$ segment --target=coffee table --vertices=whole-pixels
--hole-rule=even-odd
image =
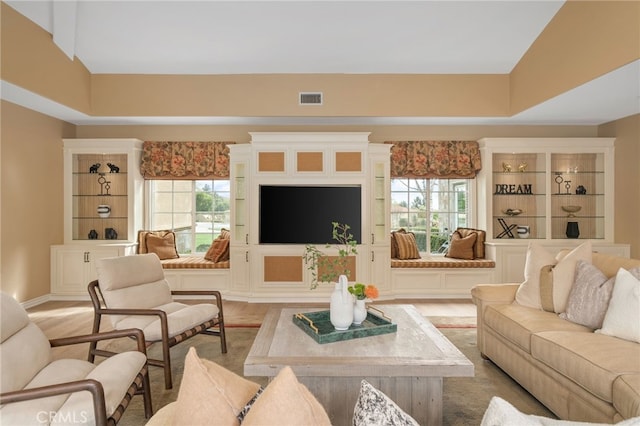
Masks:
[[[359,392],[361,380],[365,379],[386,394],[423,426],[442,424],[443,377],[468,377],[474,375],[474,365],[455,346],[412,305],[377,305],[397,326],[397,332],[325,344],[319,344],[292,322],[293,314],[329,309],[315,308],[271,308],[266,315],[244,364],[244,375],[248,377],[268,377],[271,381],[284,366],[291,367],[301,383],[305,384],[327,411],[333,425],[351,425],[353,411]]]

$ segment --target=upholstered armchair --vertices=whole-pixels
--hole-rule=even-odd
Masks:
[[[158,342],[162,345],[162,359],[147,359],[150,365],[162,367],[164,371],[166,389],[172,388],[172,380],[170,348],[179,343],[200,333],[220,336],[221,353],[227,353],[223,313],[222,299],[219,291],[172,291],[164,276],[162,265],[156,254],[140,254],[136,255],[95,260],[98,279],[89,284],[88,289],[94,308],[93,332],[99,332],[102,315],[108,315],[114,329],[137,328],[143,331],[148,345]],[[215,303],[184,304],[174,300],[173,296],[211,296],[215,298]],[[111,356],[112,352],[97,348],[97,343],[91,343],[89,351],[89,361],[93,360],[95,356]]]
[[[0,363],[1,367],[0,410],[0,423],[8,425],[77,424],[114,425],[118,423],[134,394],[143,394],[145,416],[150,419],[152,412],[144,335],[140,330],[125,330],[48,340],[40,328],[30,320],[27,313],[13,297],[3,292],[0,295]],[[92,342],[123,337],[137,339],[138,350],[125,352],[106,359],[97,365],[83,360],[73,359],[53,359],[53,347]]]

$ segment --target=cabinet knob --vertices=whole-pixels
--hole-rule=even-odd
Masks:
[[[375,234],[373,233],[371,233],[371,243],[374,244],[375,244]]]
[[[375,252],[373,251],[371,251],[371,261],[374,262],[375,260]]]
[[[89,261],[90,252],[84,252],[84,263],[89,263],[90,259]]]

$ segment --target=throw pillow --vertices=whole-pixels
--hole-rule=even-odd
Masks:
[[[464,237],[457,231],[452,234],[449,248],[445,256],[451,258],[474,260],[474,246],[477,240],[477,233],[473,232]]]
[[[565,312],[561,313],[560,317],[569,321],[586,326],[592,329],[599,329],[602,325],[611,296],[615,280],[615,277],[607,278],[596,266],[581,260],[577,262],[574,283],[569,295]]]
[[[383,426],[387,425],[410,426],[418,426],[417,422],[384,393],[377,389],[365,380],[362,380],[359,394],[355,405],[352,424],[355,426]]]
[[[530,416],[521,412],[508,402],[500,397],[493,396],[482,418],[480,426],[504,426],[508,425],[531,426],[539,426],[543,423],[541,423]]]
[[[230,239],[231,236],[230,231],[222,227],[220,233],[219,238],[226,239]]]
[[[397,233],[400,233],[405,234],[406,232],[405,228],[401,228],[396,231],[392,231],[390,240],[391,246],[391,256],[393,259],[397,259],[399,254],[398,251],[398,242],[397,242],[395,237]]]
[[[603,321],[602,327],[598,332],[623,339],[640,343],[640,299],[640,280],[630,272],[622,268],[620,268],[616,276],[611,298],[608,308]]]
[[[183,376],[177,398],[175,412],[181,414],[174,417],[173,425],[183,425],[187,426],[211,424],[214,418],[216,425],[239,425],[240,423],[237,417],[246,405],[260,389],[260,385],[244,378],[211,361],[199,358],[194,347],[191,347],[186,356]]]
[[[395,232],[395,239],[398,246],[398,259],[419,259],[420,255],[415,238],[414,234],[410,232],[405,233],[401,233]]]
[[[477,233],[477,239],[474,245],[474,258],[479,259],[485,259],[485,249],[484,245],[486,238],[486,231],[472,228],[457,228],[456,230],[462,237],[466,237],[468,235],[472,233]]]
[[[162,236],[158,236],[151,233],[147,234],[145,238],[147,253],[156,253],[161,260],[179,258],[175,243],[175,235],[172,231]]]
[[[138,233],[138,241],[137,254],[144,254],[148,253],[146,242],[146,236],[150,234],[161,237],[164,237],[166,234],[173,233],[173,231],[169,230],[150,231],[146,230],[139,230]]]
[[[242,424],[246,426],[261,425],[296,426],[303,425],[331,425],[330,419],[322,406],[304,384],[300,383],[290,367],[285,366],[276,376],[257,399],[247,414]],[[214,415],[210,419],[217,419]]]
[[[216,238],[212,243],[210,247],[204,257],[206,259],[215,262],[217,262],[229,260],[229,247],[230,239]]]
[[[524,274],[526,280],[518,287],[515,300],[517,304],[537,309],[550,311],[558,313],[564,312],[571,288],[573,286],[576,264],[579,259],[591,263],[592,246],[591,242],[587,241],[572,250],[559,260],[536,242],[530,242],[527,251]]]

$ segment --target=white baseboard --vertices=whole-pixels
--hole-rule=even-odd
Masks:
[[[47,294],[21,303],[21,305],[24,309],[28,309],[46,302],[50,300],[51,300],[51,295]]]

